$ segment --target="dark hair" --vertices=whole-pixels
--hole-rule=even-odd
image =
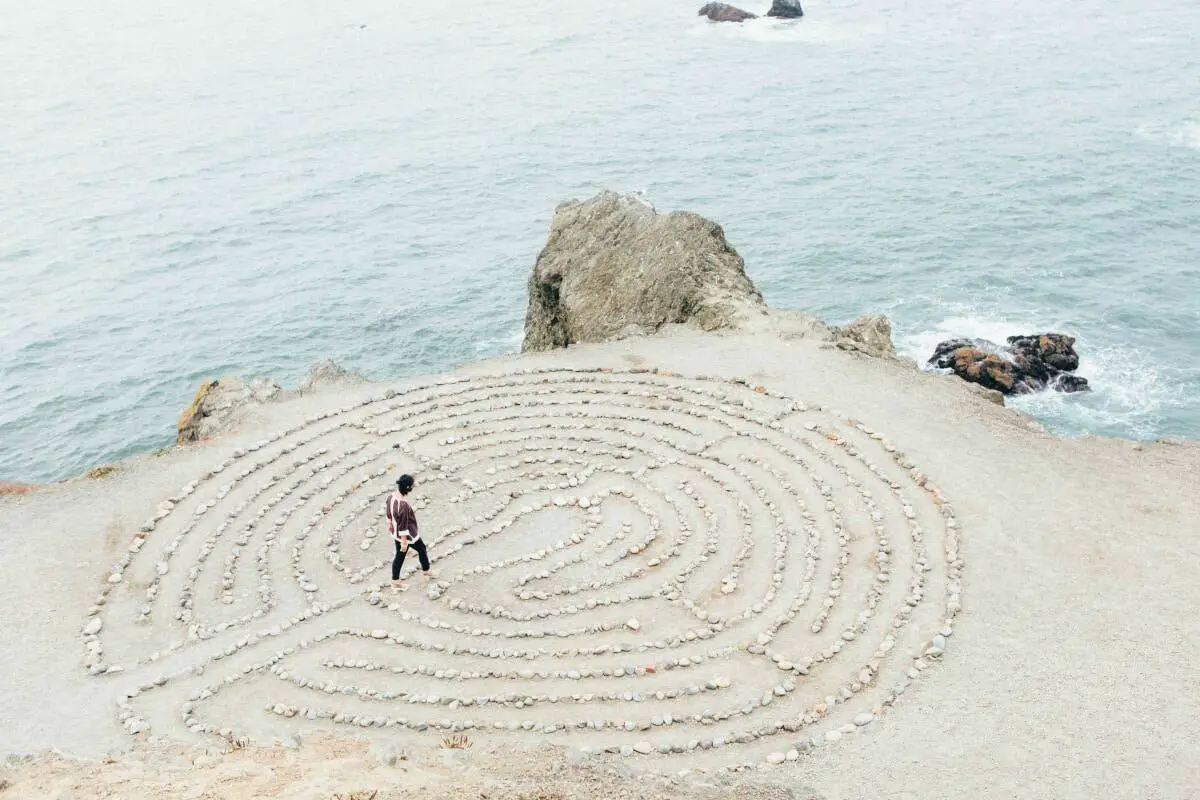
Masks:
[[[402,495],[407,495],[413,488],[415,481],[412,475],[404,474],[399,479],[397,482],[397,487]]]

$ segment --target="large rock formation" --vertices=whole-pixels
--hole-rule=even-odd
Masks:
[[[775,0],[767,14],[768,17],[787,19],[793,19],[803,17],[804,13],[799,0]]]
[[[757,15],[724,3],[716,2],[709,2],[699,10],[698,15],[705,16],[715,22],[742,22],[749,19],[756,19]]]
[[[708,331],[740,327],[745,321],[767,314],[764,300],[745,273],[743,260],[727,242],[720,226],[691,212],[676,212],[660,216],[645,200],[605,191],[588,201],[563,203],[556,210],[548,241],[538,258],[529,282],[529,304],[525,322],[524,351],[550,350],[581,342],[597,342],[654,332],[668,323],[689,323]]]
[[[950,371],[963,379],[1006,394],[1023,394],[1049,389],[1065,392],[1086,391],[1090,388],[1086,379],[1072,373],[1079,365],[1079,358],[1073,347],[1075,338],[1061,334],[1049,333],[1037,335],[1008,337],[1006,347],[981,339],[955,339],[938,343],[928,365]]]
[[[847,326],[829,328],[837,348],[862,353],[873,357],[888,358],[896,355],[892,337],[892,330],[890,322],[886,316],[878,315],[863,315]]]

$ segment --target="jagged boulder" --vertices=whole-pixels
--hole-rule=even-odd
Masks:
[[[931,367],[947,370],[966,380],[1006,394],[1023,394],[1049,389],[1065,392],[1086,391],[1090,389],[1086,379],[1072,373],[1079,365],[1079,358],[1074,348],[1075,338],[1061,334],[1049,333],[1026,336],[1009,336],[1005,347],[980,339],[954,339],[939,343],[928,363]]]
[[[325,387],[340,385],[357,385],[365,382],[366,378],[359,372],[346,369],[331,360],[325,360],[314,365],[307,376],[300,384],[298,388],[303,395]]]
[[[799,0],[775,0],[767,14],[768,17],[787,19],[793,19],[803,17],[804,13]]]
[[[251,409],[269,403],[287,400],[330,386],[339,385],[351,386],[365,382],[366,378],[357,372],[348,370],[332,361],[327,360],[314,365],[296,390],[288,390],[272,379],[259,377],[247,379],[239,377],[226,377],[219,380],[206,380],[200,387],[193,401],[177,421],[177,444],[187,444],[209,439],[232,430],[243,420]]]
[[[743,260],[726,240],[721,226],[691,212],[658,213],[643,199],[606,191],[587,201],[563,203],[556,210],[548,241],[538,258],[529,282],[523,351],[551,350],[580,342],[602,342],[636,334],[650,334],[669,323],[688,323],[707,331],[736,328],[767,313],[763,298],[745,273]]]
[[[699,10],[698,15],[705,16],[713,22],[742,22],[749,19],[756,19],[757,15],[727,4],[718,2],[709,2]]]
[[[878,315],[862,315],[849,325],[830,329],[834,342],[839,348],[881,358],[891,358],[896,354],[892,337],[892,330],[890,322],[886,316]]]
[[[201,386],[192,402],[181,416],[177,424],[177,444],[186,444],[208,439],[232,429],[240,420],[249,408],[283,398],[287,394],[280,385],[268,379],[255,378],[248,381],[238,377],[227,377],[219,380],[206,381]]]

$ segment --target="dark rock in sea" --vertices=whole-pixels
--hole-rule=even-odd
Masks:
[[[1007,336],[1008,345],[1013,351],[1044,362],[1048,365],[1060,371],[1073,371],[1079,367],[1079,358],[1073,347],[1076,339],[1060,334],[1045,334],[1033,336]]]
[[[1079,365],[1079,358],[1073,347],[1075,338],[1060,333],[1008,337],[1006,347],[981,339],[954,339],[938,343],[928,365],[949,370],[963,379],[1006,394],[1022,394],[1051,389],[1063,392],[1086,391],[1090,389],[1086,379],[1072,373]]]
[[[702,7],[699,11],[699,15],[708,17],[712,22],[740,22],[750,19],[756,19],[757,15],[724,3],[710,2]]]
[[[768,17],[787,19],[793,19],[802,17],[804,13],[799,0],[775,0],[767,14]]]

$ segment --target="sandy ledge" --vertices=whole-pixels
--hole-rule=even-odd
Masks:
[[[798,798],[1195,798],[1200,787],[1200,673],[1197,669],[1200,597],[1200,445],[1054,438],[1021,413],[990,404],[953,380],[921,375],[902,363],[853,356],[809,339],[785,341],[774,335],[714,335],[678,328],[656,336],[494,359],[456,369],[456,376],[482,376],[540,367],[656,368],[686,376],[738,377],[794,399],[822,405],[884,434],[914,461],[953,505],[962,528],[963,606],[947,654],[888,712],[861,732],[784,764],[739,775],[704,776],[702,758],[682,762],[693,775],[673,787],[637,781],[640,770],[676,772],[676,761],[602,756],[586,759],[564,738],[565,749],[547,756],[545,735],[480,732],[470,751],[440,752],[436,733],[396,735],[410,757],[401,767],[383,765],[361,745],[301,737],[299,750],[256,750],[216,756],[221,740],[206,736],[126,733],[116,716],[117,699],[146,679],[143,673],[90,677],[82,666],[82,628],[105,577],[158,504],[231,452],[308,416],[378,394],[378,383],[335,389],[257,409],[241,430],[214,442],[133,459],[104,479],[79,479],[25,494],[0,497],[0,540],[4,549],[0,641],[6,677],[0,696],[0,751],[10,754],[62,753],[9,762],[4,797],[324,797],[358,788],[382,788],[381,797],[541,797],[733,796],[731,786],[743,786],[747,796],[770,797],[766,784]],[[151,713],[175,717],[149,694],[144,700]],[[137,644],[133,626],[125,625],[123,646]],[[64,758],[119,759],[80,766]],[[387,384],[403,393],[419,379]],[[543,775],[542,793],[526,779]]]

